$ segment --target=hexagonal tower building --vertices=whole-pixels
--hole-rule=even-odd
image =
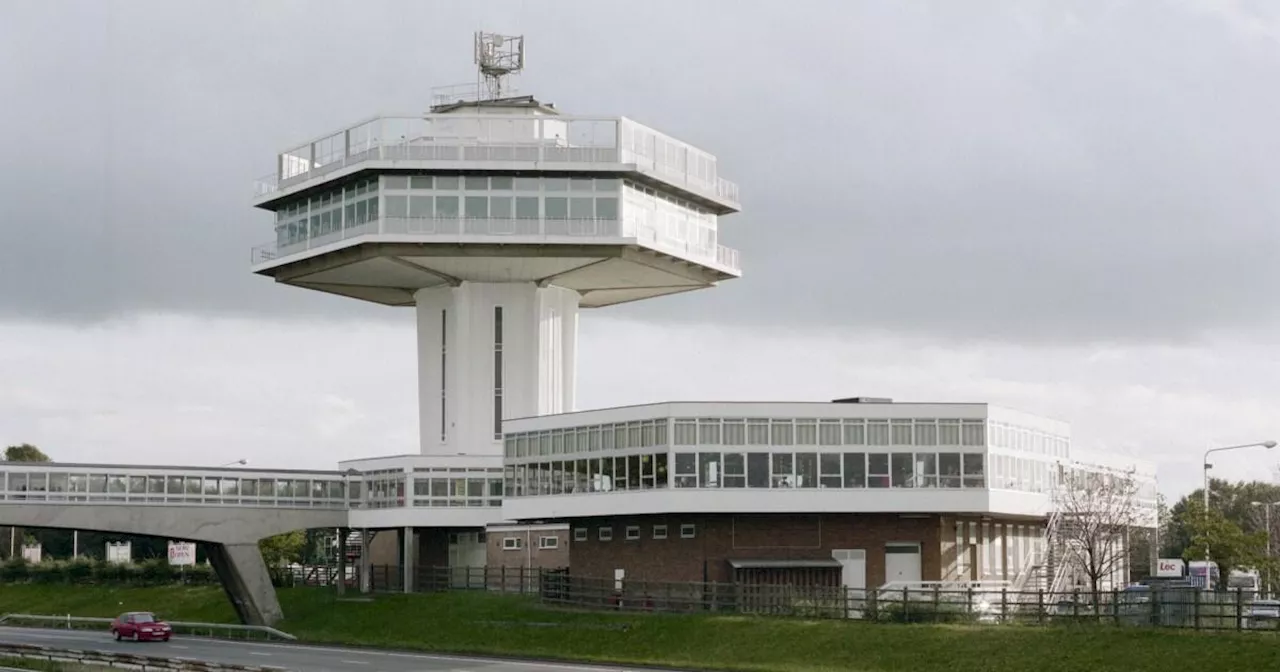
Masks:
[[[511,95],[505,82],[524,65],[524,38],[477,33],[476,58],[480,73],[473,93],[439,95],[427,115],[374,117],[279,153],[275,175],[260,181],[253,205],[275,213],[275,240],[252,250],[252,271],[289,285],[416,311],[421,455],[403,466],[405,478],[375,483],[367,474],[379,466],[366,460],[357,466],[368,497],[387,505],[365,504],[368,509],[420,509],[421,515],[388,517],[385,527],[464,526],[500,519],[500,509],[483,500],[484,515],[444,522],[438,507],[467,509],[435,500],[442,492],[419,493],[414,474],[438,465],[474,470],[501,469],[503,419],[575,411],[577,323],[580,311],[709,287],[740,275],[738,252],[719,244],[718,217],[739,211],[737,186],[721,177],[715,156],[626,118],[570,116],[532,97]],[[384,527],[379,519],[369,519],[369,528]]]

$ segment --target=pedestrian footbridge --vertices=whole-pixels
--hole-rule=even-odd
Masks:
[[[347,527],[349,492],[359,494],[342,473],[321,471],[261,471],[242,469],[45,463],[37,464],[0,463],[0,525],[125,533],[208,543],[209,558],[244,623],[271,625],[283,616],[257,543],[260,539],[299,529]]]

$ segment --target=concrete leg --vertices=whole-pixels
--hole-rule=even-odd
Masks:
[[[256,543],[245,544],[211,544],[208,550],[208,558],[219,578],[222,586],[243,624],[252,625],[274,625],[284,617],[267,568]]]
[[[360,538],[360,567],[359,576],[361,593],[370,593],[372,588],[371,577],[372,566],[369,549],[370,541],[368,528],[362,528]]]
[[[414,527],[405,527],[401,533],[402,541],[401,560],[403,592],[407,594],[414,592],[414,552],[415,548],[414,539]]]
[[[344,595],[346,590],[347,546],[347,540],[349,533],[347,528],[338,528],[337,532],[338,536],[337,578],[336,589],[338,595]]]

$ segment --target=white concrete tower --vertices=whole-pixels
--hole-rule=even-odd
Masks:
[[[373,118],[279,153],[276,174],[260,182],[254,206],[275,212],[275,241],[253,249],[252,271],[295,286],[417,311],[420,450],[424,456],[502,457],[502,419],[573,411],[578,311],[702,288],[741,275],[736,252],[719,244],[718,217],[739,210],[736,186],[720,177],[716,157],[623,117],[569,117],[531,97],[504,96],[491,80],[476,96],[438,101],[427,115]],[[515,40],[497,39],[498,51]]]

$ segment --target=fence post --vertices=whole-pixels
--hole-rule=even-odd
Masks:
[[[1002,587],[1001,594],[1001,606],[1000,623],[1003,624],[1007,623],[1008,606],[1007,591],[1008,593],[1007,587]]]
[[[1199,630],[1199,609],[1199,595],[1202,592],[1197,589],[1195,594],[1196,596],[1196,600],[1194,600],[1194,605],[1192,615],[1193,618],[1196,618],[1196,625],[1192,626],[1198,630]]]
[[[1150,592],[1149,602],[1151,606],[1149,612],[1150,624],[1153,628],[1161,625],[1160,613],[1162,608],[1161,603],[1165,598],[1163,592],[1158,590],[1153,586]]]
[[[940,586],[936,584],[934,585],[933,606],[933,619],[935,623],[939,621],[940,601]]]
[[[1113,615],[1116,626],[1121,625],[1119,597],[1119,591],[1113,589],[1111,592],[1111,600]]]
[[[1235,611],[1236,621],[1236,629],[1240,630],[1244,629],[1243,614],[1243,590],[1237,589],[1236,592]]]
[[[1045,623],[1045,611],[1044,592],[1043,588],[1037,589],[1037,622],[1042,625]]]
[[[903,612],[903,622],[909,622],[909,587],[903,586],[903,602],[902,606]]]

